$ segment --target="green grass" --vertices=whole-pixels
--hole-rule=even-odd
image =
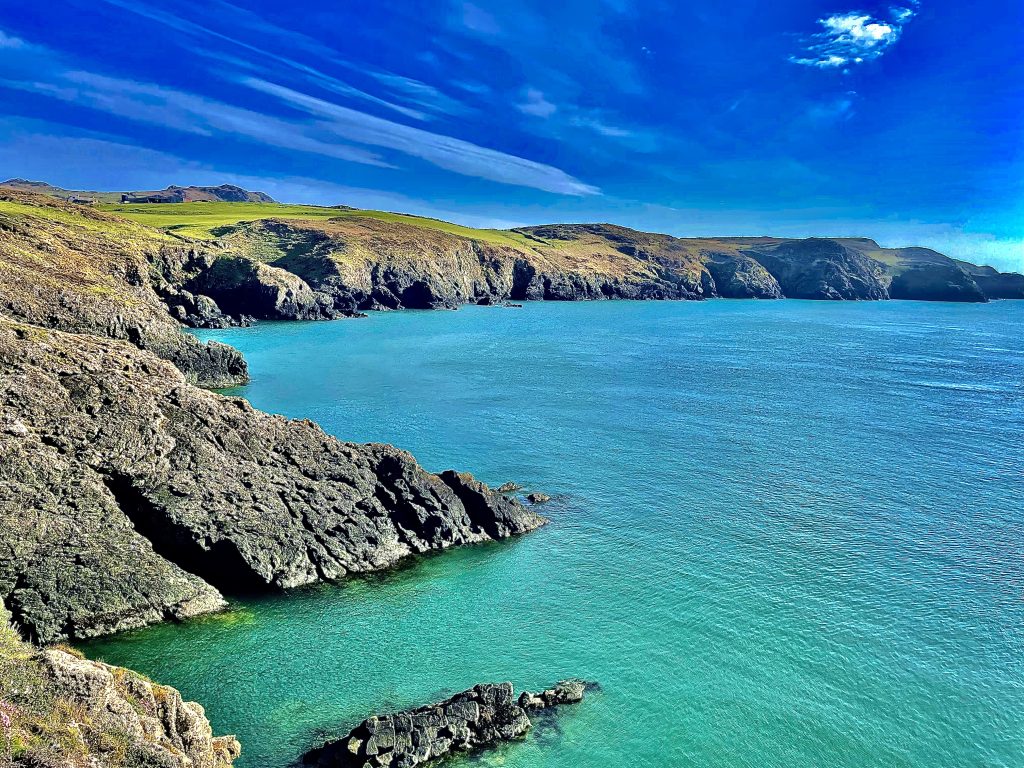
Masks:
[[[54,206],[40,206],[0,200],[0,213],[18,217],[25,216],[33,217],[61,224],[82,227],[91,231],[129,237],[133,239],[140,238],[160,239],[166,237],[160,233],[149,231],[130,223],[111,220],[101,217],[93,217],[83,213]]]
[[[494,229],[477,229],[435,219],[382,211],[328,208],[315,206],[266,203],[195,202],[191,203],[116,205],[100,205],[98,209],[165,231],[184,236],[202,239],[215,239],[214,230],[244,222],[265,219],[277,219],[299,221],[323,221],[333,219],[352,219],[369,218],[387,222],[401,223],[420,228],[517,248],[532,247],[531,241],[518,233]]]

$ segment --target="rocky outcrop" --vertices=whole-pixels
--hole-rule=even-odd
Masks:
[[[783,298],[783,292],[775,277],[753,258],[734,254],[713,252],[709,254],[705,265],[714,281],[715,295],[724,298],[742,298],[775,299]]]
[[[588,685],[582,681],[569,680],[538,694],[524,692],[516,699],[511,683],[481,684],[441,702],[393,714],[371,717],[352,730],[348,736],[311,751],[304,756],[303,763],[323,768],[410,768],[460,752],[471,752],[524,737],[532,726],[528,712],[581,701]]]
[[[986,302],[987,298],[985,293],[971,276],[954,264],[924,264],[906,267],[893,277],[888,289],[889,295],[892,299],[913,300],[964,302]]]
[[[452,472],[435,475],[422,470],[409,454],[387,445],[359,445],[335,440],[311,422],[290,420],[256,411],[243,399],[227,398],[191,386],[174,366],[131,345],[94,336],[65,334],[0,319],[0,555],[0,595],[24,636],[43,641],[96,634],[215,609],[222,604],[218,590],[284,588],[386,568],[413,554],[522,534],[544,523],[541,517],[465,475]]]
[[[85,659],[64,649],[37,650],[17,641],[8,629],[0,626],[0,763],[13,766],[79,768],[228,768],[240,754],[240,746],[234,736],[215,737],[201,705],[184,700],[177,690],[155,683],[129,670]]]
[[[251,317],[259,319],[295,320],[333,319],[344,315],[341,311],[335,309],[333,300],[327,295],[316,292],[300,277],[285,270],[245,258],[226,255],[220,257],[207,269],[202,271],[183,286],[190,294],[203,296],[213,300],[221,311],[237,317]]]
[[[239,352],[221,343],[204,344],[183,332],[155,291],[150,278],[150,260],[176,260],[182,246],[144,227],[101,214],[83,206],[75,206],[39,196],[0,191],[0,314],[19,321],[75,333],[92,334],[125,340],[175,364],[192,382],[209,387],[225,387],[247,382],[247,367]]]
[[[799,241],[785,241],[773,246],[747,250],[746,254],[763,266],[776,280],[783,294],[789,298],[825,300],[875,300],[888,298],[888,293],[882,280],[883,271],[881,264],[833,240],[811,238]]]
[[[169,186],[162,190],[129,192],[121,193],[120,202],[129,204],[142,203],[222,202],[245,202],[274,203],[273,197],[261,192],[251,192],[235,185],[224,184],[217,186]]]

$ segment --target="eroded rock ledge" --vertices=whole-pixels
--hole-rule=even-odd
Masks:
[[[565,680],[539,694],[524,692],[516,699],[511,683],[481,684],[441,702],[393,714],[371,717],[352,730],[348,736],[311,751],[304,756],[303,763],[320,768],[412,768],[457,752],[474,751],[524,737],[532,726],[528,713],[581,701],[589,685],[581,680]]]
[[[219,590],[286,588],[390,567],[409,555],[530,532],[545,522],[542,517],[462,473],[426,473],[409,454],[388,445],[344,443],[324,433],[317,425],[256,411],[245,400],[220,396],[189,384],[174,365],[130,344],[90,335],[70,334],[0,319],[0,597],[23,636],[42,642],[90,636],[218,609],[225,604]]]
[[[5,766],[83,768],[227,768],[241,752],[238,741],[232,736],[215,737],[201,705],[184,700],[175,688],[159,685],[130,670],[88,660],[62,649],[39,650],[19,641],[6,626],[4,611],[0,607],[0,763]]]

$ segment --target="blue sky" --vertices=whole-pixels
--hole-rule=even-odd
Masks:
[[[896,0],[892,3],[804,0],[686,3],[663,0],[356,2],[62,0],[24,3],[0,1],[0,175],[42,179],[71,188],[128,189],[229,182],[265,191],[282,200],[404,210],[479,225],[507,226],[556,221],[607,221],[680,235],[867,235],[887,245],[920,244],[1006,269],[1024,270],[1024,4],[1017,0]]]

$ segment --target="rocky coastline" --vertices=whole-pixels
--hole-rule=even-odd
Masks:
[[[524,738],[532,726],[529,714],[567,704],[579,703],[592,684],[573,679],[564,681],[540,693],[523,692],[515,698],[512,683],[480,684],[440,702],[396,713],[372,717],[362,722],[347,735],[308,752],[303,759],[303,764],[317,768],[413,768],[457,753],[478,751],[509,741]]]
[[[247,365],[238,350],[183,334],[182,327],[222,327],[260,320],[329,320],[375,309],[434,308],[540,300],[756,298],[984,300],[1024,297],[1024,277],[960,262],[924,249],[883,249],[870,240],[725,239],[690,241],[605,225],[554,225],[472,236],[353,214],[316,223],[267,219],[224,226],[213,240],[194,240],[40,194],[0,189],[0,664],[10,679],[27,679],[42,698],[24,701],[0,679],[0,721],[23,718],[27,744],[17,765],[122,766],[221,768],[238,756],[237,741],[213,737],[201,707],[134,673],[36,646],[105,634],[224,609],[226,593],[284,589],[389,568],[416,554],[513,537],[545,525],[545,519],[516,499],[514,483],[494,490],[462,472],[428,473],[407,453],[389,445],[343,443],[309,422],[259,412],[244,400],[208,391],[248,382]],[[454,750],[474,749],[526,733],[529,712],[582,698],[582,684],[569,682],[513,700],[510,684],[480,686],[436,705],[365,722],[345,740],[312,753],[314,765],[415,765]],[[45,717],[59,723],[67,739],[46,736]],[[528,500],[540,505],[550,498],[535,490]]]

